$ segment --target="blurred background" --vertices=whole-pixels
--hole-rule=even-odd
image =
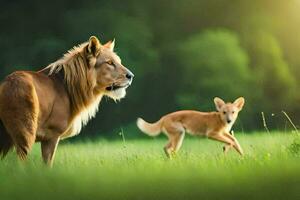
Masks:
[[[119,0],[51,1],[29,0],[24,1],[2,0],[0,10],[0,75],[1,79],[15,70],[38,70],[57,60],[69,49],[78,44],[88,40],[91,35],[95,35],[104,43],[116,37],[116,50],[125,65],[136,75],[132,86],[128,89],[127,97],[117,104],[105,97],[102,102],[96,118],[91,121],[79,137],[102,135],[109,137],[118,137],[119,131],[124,131],[127,137],[134,137],[140,135],[135,126],[136,117],[142,117],[150,122],[158,120],[164,114],[181,109],[194,109],[204,111],[215,111],[213,99],[216,95],[230,102],[242,95],[246,98],[245,108],[241,113],[234,130],[251,132],[264,129],[261,112],[263,112],[269,129],[291,130],[291,125],[281,111],[286,111],[296,125],[299,124],[300,108],[299,80],[300,76],[300,0],[208,0],[131,0],[123,1]]]

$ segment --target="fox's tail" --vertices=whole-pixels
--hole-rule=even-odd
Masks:
[[[4,158],[9,151],[13,148],[13,144],[12,140],[6,130],[4,126],[2,121],[0,119],[0,157],[3,158]]]
[[[141,118],[138,118],[137,121],[137,125],[140,130],[150,136],[155,136],[159,135],[161,131],[162,119],[161,119],[158,121],[154,123],[149,123],[145,121]]]

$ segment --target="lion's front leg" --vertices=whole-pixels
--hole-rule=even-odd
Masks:
[[[48,166],[52,167],[53,163],[53,161],[55,154],[60,138],[59,137],[55,137],[57,138],[54,138],[47,140],[41,142],[41,146],[42,156],[44,161]]]

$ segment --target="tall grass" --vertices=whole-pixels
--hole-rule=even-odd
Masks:
[[[165,138],[152,138],[140,140],[126,140],[114,141],[100,140],[70,143],[66,141],[60,144],[53,168],[49,169],[42,164],[38,144],[34,148],[28,162],[22,163],[16,159],[13,153],[0,163],[0,199],[111,199],[252,199],[300,199],[300,158],[289,151],[289,147],[293,140],[294,135],[285,133],[274,133],[268,134],[254,133],[247,135],[235,134],[247,154],[241,158],[233,149],[226,157],[222,153],[222,144],[211,140],[192,138],[186,138],[180,151],[174,159],[170,160],[165,157],[162,148],[166,142]]]

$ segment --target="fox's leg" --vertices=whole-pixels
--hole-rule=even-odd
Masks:
[[[233,146],[226,144],[228,145],[224,145],[223,148],[223,150],[224,154],[228,154],[227,153]],[[228,132],[233,136],[233,131],[232,132]]]
[[[174,151],[174,153],[177,153],[181,147],[182,145],[183,139],[184,141],[185,132],[183,131],[181,132],[176,134],[176,136],[175,136],[172,144]]]
[[[233,145],[229,144],[227,144],[223,146],[223,150],[224,154],[227,154],[230,149],[233,148]]]
[[[41,146],[42,156],[45,163],[51,167],[52,167],[53,162],[53,158],[54,158],[58,143],[59,143],[59,138],[54,138],[46,141],[42,141],[41,144]]]
[[[167,157],[171,158],[176,152],[180,147],[178,143],[179,143],[179,139],[178,139],[180,135],[180,134],[172,132],[170,136],[169,134],[169,141],[165,147],[164,148],[165,154],[166,152]]]
[[[245,154],[243,152],[243,150],[240,145],[238,141],[234,136],[229,133],[225,132],[224,135],[226,137],[230,139],[234,142],[234,144],[229,146],[227,151],[232,147],[234,147],[241,155]]]
[[[168,144],[164,147],[164,150],[167,156],[170,158],[170,157],[178,152],[182,144],[185,134],[185,132],[172,132],[172,135],[169,136],[169,140]]]
[[[172,142],[170,139],[169,142],[165,145],[164,150],[165,153],[168,158],[170,158],[172,153]]]
[[[209,134],[209,138],[212,139],[228,144],[225,146],[229,146],[230,149],[230,146],[236,147],[233,145],[235,144],[233,140],[229,138],[224,135],[220,134]],[[226,149],[223,151],[227,150],[228,152],[228,149]]]
[[[228,144],[224,146],[223,145],[223,150],[224,154],[228,154],[227,153],[233,146]]]
[[[180,148],[182,144],[184,138],[185,132],[184,128],[182,127],[181,123],[171,123],[173,124],[168,124],[168,125],[164,127],[166,135],[169,137],[169,142],[165,147],[164,149],[166,153],[168,156],[169,157],[173,154],[175,154]]]

